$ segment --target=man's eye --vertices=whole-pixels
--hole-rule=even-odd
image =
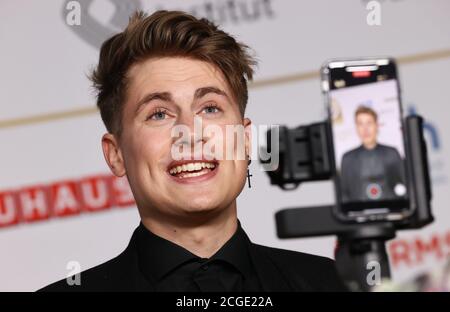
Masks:
[[[157,110],[146,119],[160,120],[164,120],[165,119],[167,115],[166,111],[162,110]]]
[[[209,114],[210,113],[216,113],[220,111],[218,107],[214,105],[209,105],[203,109],[203,111]]]

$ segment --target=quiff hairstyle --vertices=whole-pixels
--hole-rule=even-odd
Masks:
[[[362,105],[360,106],[359,106],[355,112],[355,114],[354,116],[356,121],[356,119],[359,114],[367,114],[371,115],[374,119],[375,122],[379,121],[378,120],[378,116],[376,112],[371,108],[367,106]]]
[[[160,10],[149,16],[141,11],[136,12],[130,19],[128,25],[124,31],[114,35],[103,43],[101,47],[98,66],[94,69],[90,77],[97,92],[97,104],[103,121],[108,131],[119,136],[122,131],[122,119],[123,105],[126,100],[128,83],[127,74],[131,66],[150,58],[165,57],[185,57],[210,63],[222,72],[238,104],[240,113],[244,116],[248,98],[247,82],[253,79],[253,67],[257,65],[256,61],[249,53],[249,47],[236,41],[233,37],[218,28],[215,24],[204,18],[199,19],[185,12]]]

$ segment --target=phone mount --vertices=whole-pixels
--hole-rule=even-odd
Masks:
[[[385,244],[389,240],[394,239],[397,230],[416,229],[422,228],[433,221],[430,202],[432,198],[427,157],[427,151],[423,133],[423,119],[419,116],[409,116],[404,121],[409,188],[410,204],[413,214],[406,219],[394,221],[366,221],[362,223],[351,223],[342,221],[334,214],[334,205],[311,207],[303,207],[289,208],[278,211],[275,215],[278,238],[294,238],[336,235],[338,239],[335,255],[337,269],[341,277],[351,291],[371,291],[382,279],[391,277],[389,262]],[[276,171],[268,171],[271,183],[277,185],[286,190],[295,188],[301,183],[306,181],[331,180],[333,160],[330,147],[330,128],[328,122],[322,122],[290,129],[283,126],[279,128],[279,165]],[[267,134],[267,150],[270,154],[272,148],[270,144],[271,130]],[[269,163],[271,159],[261,162]]]

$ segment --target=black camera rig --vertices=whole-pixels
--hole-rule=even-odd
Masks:
[[[390,277],[390,267],[385,245],[386,241],[394,238],[397,230],[419,229],[433,222],[430,202],[432,197],[428,166],[427,151],[423,133],[423,119],[419,116],[409,116],[404,121],[406,148],[407,149],[410,204],[413,214],[405,219],[394,221],[367,221],[363,223],[352,223],[341,221],[334,212],[334,205],[311,207],[301,207],[289,208],[278,211],[275,215],[278,238],[294,238],[336,235],[338,239],[335,257],[338,272],[351,291],[370,291],[379,281],[368,280],[368,276],[375,263],[378,267],[381,279]],[[283,126],[279,127],[279,140],[276,146],[271,146],[272,129],[267,132],[267,153],[279,152],[279,164],[276,170],[267,171],[270,178],[271,184],[277,185],[285,190],[295,189],[301,183],[309,181],[331,180],[334,167],[330,145],[330,126],[328,122],[322,122],[290,129]],[[260,161],[267,164],[271,162],[271,158]]]

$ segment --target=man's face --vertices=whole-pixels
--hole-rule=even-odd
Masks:
[[[205,155],[208,151],[199,153],[207,161],[193,160],[196,168],[185,165],[184,171],[177,172],[184,167],[178,167],[172,151],[172,146],[187,148],[189,144],[185,144],[172,135],[173,128],[184,124],[189,130],[189,137],[191,145],[204,139],[202,144],[213,143],[224,147],[226,139],[216,135],[203,133],[203,137],[194,136],[194,117],[200,117],[203,129],[212,125],[226,133],[225,125],[244,125],[247,137],[246,145],[249,141],[250,120],[242,118],[237,104],[222,73],[211,64],[186,58],[171,57],[149,59],[131,67],[128,73],[129,83],[126,102],[124,106],[122,122],[122,133],[120,139],[113,138],[117,145],[117,156],[110,156],[108,162],[114,173],[119,176],[126,174],[141,214],[148,216],[182,217],[195,214],[204,214],[218,212],[230,206],[242,190],[245,183],[247,160],[210,160],[211,154]],[[194,159],[194,148],[188,157]],[[109,148],[103,142],[104,150]],[[109,154],[106,150],[105,157]]]
[[[367,147],[373,147],[377,141],[378,127],[377,123],[375,119],[371,114],[365,113],[359,113],[356,117],[356,126],[358,135],[363,145]]]

